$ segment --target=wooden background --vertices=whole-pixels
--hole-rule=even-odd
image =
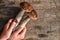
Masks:
[[[25,1],[30,3],[37,12],[38,16],[38,20],[36,21],[30,20],[28,24],[27,25],[27,31],[26,35],[25,40],[60,40],[60,0],[0,0],[0,32],[2,28],[5,24],[10,18],[14,18],[19,11],[20,9],[16,6],[18,6],[20,2],[24,2]]]

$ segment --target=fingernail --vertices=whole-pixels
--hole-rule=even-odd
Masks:
[[[17,23],[17,20],[15,20],[13,21]]]
[[[14,24],[17,24],[15,23],[17,22],[13,21]]]
[[[10,19],[9,22],[12,22],[12,19]]]

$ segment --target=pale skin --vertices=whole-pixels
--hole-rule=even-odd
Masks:
[[[3,31],[1,35],[0,36],[0,40],[20,40],[24,39],[26,32],[26,27],[22,28],[24,27],[18,27],[13,33],[12,31],[16,23],[17,22],[12,21],[14,22],[11,21],[14,19],[10,19],[6,24],[3,29]]]

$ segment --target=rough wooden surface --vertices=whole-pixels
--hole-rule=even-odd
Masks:
[[[26,35],[25,40],[60,40],[60,0],[0,0],[0,27],[1,27],[5,26],[4,25],[7,21],[8,20],[11,18],[14,18],[19,11],[19,7],[18,9],[17,7],[20,2],[26,1],[30,3],[37,12],[38,16],[38,20],[37,21],[33,21],[31,20],[27,25],[27,30],[28,28]],[[0,29],[1,29],[2,28],[0,28]]]

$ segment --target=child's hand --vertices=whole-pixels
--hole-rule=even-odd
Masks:
[[[6,25],[4,27],[2,34],[0,36],[0,40],[7,40],[10,36],[14,27],[16,23],[11,21],[14,19],[10,19]]]
[[[14,31],[8,40],[20,40],[24,39],[26,32],[26,27],[22,28],[23,27],[19,28],[16,28],[18,29]]]

